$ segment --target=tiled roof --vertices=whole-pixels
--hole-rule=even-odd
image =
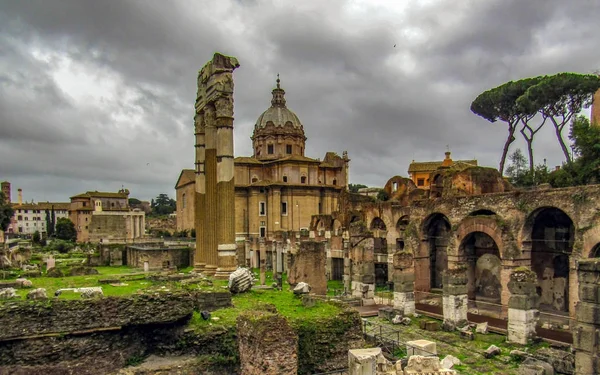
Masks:
[[[234,164],[262,164],[258,159],[251,157],[235,157],[234,160]]]
[[[46,209],[51,210],[53,206],[55,210],[69,210],[70,206],[70,203],[64,202],[40,202],[36,203],[25,203],[21,204],[15,203],[12,204],[13,209],[25,209],[46,210]]]
[[[414,162],[409,165],[408,173],[421,172],[433,172],[438,168],[442,166],[443,161],[430,161],[426,162]],[[478,164],[477,160],[458,160],[453,162],[453,166],[459,164],[471,166],[477,166]]]
[[[76,198],[116,198],[125,199],[129,198],[127,193],[102,192],[94,191],[88,191],[88,192],[76,195],[71,197],[71,199]]]

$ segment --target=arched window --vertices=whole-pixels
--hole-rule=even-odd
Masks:
[[[254,183],[258,182],[258,178],[255,176],[253,176],[251,180],[251,183]]]
[[[182,208],[186,208],[186,195],[187,194],[183,193],[182,198]]]
[[[335,179],[334,178],[332,183],[334,186],[337,185],[337,180]]]
[[[307,180],[306,176],[301,176],[301,183],[304,184],[305,184]]]
[[[286,183],[288,182],[288,178],[285,174],[283,177],[283,182]]]

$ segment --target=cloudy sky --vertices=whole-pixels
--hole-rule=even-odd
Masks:
[[[599,28],[600,2],[593,0],[388,0],[341,1],[195,0],[0,0],[0,178],[23,190],[25,199],[67,201],[69,196],[88,190],[115,191],[125,186],[139,199],[149,199],[164,191],[173,197],[176,180],[182,168],[193,168],[193,121],[197,71],[217,52],[238,57],[241,67],[235,71],[235,156],[248,156],[252,154],[250,137],[257,117],[269,106],[276,75],[280,73],[289,108],[299,116],[308,138],[305,155],[321,159],[327,151],[348,151],[351,161],[351,182],[381,187],[391,175],[406,175],[410,160],[441,160],[448,144],[454,159],[477,158],[481,165],[497,166],[505,138],[504,124],[492,124],[469,112],[470,103],[479,93],[510,80],[565,71],[591,73],[600,68]],[[562,163],[562,154],[549,127],[533,142],[537,159],[553,166]]]

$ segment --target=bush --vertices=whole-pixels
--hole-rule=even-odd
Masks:
[[[46,248],[47,251],[54,251],[58,252],[62,254],[66,254],[67,253],[75,247],[75,246],[74,242],[57,239],[54,239]]]

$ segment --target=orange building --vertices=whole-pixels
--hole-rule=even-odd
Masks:
[[[462,169],[479,165],[477,160],[461,160],[453,161],[450,156],[451,154],[448,150],[445,154],[445,160],[440,161],[416,162],[413,160],[408,169],[409,178],[413,181],[418,188],[427,190],[430,189],[431,184],[430,177],[431,179],[431,174],[441,167],[453,167]]]

